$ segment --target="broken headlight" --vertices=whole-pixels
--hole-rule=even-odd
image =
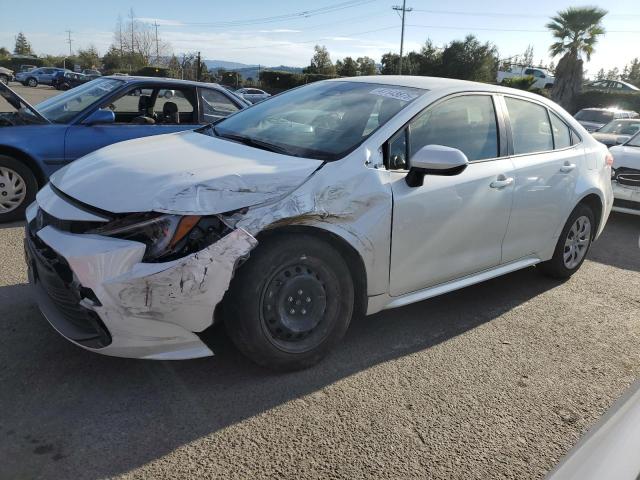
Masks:
[[[127,215],[86,233],[91,233],[144,243],[147,247],[142,261],[148,262],[169,261],[198,251],[215,242],[227,233],[229,229],[217,216],[207,217],[188,215],[184,216],[167,214],[146,213]]]

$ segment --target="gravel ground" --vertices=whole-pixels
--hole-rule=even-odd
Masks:
[[[0,478],[130,478],[410,478],[539,478],[545,475],[640,374],[640,217],[614,215],[580,271],[565,283],[545,279],[532,268],[431,300],[354,321],[343,344],[322,364],[303,372],[276,376],[242,359],[220,330],[210,333],[217,354],[214,358],[179,362],[156,362],[111,358],[85,352],[59,337],[40,316],[29,294],[23,262],[21,225],[0,228]]]

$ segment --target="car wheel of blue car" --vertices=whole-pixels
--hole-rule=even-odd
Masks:
[[[38,83],[38,80],[35,78],[29,78],[27,81],[27,85],[30,87],[37,87]]]
[[[32,171],[25,165],[21,162],[8,156],[0,155],[0,223],[24,219],[25,208],[34,200],[37,189],[37,181]]]

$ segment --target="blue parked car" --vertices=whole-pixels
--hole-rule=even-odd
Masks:
[[[40,84],[45,85],[51,85],[55,74],[58,72],[64,72],[66,69],[51,67],[41,67],[18,73],[15,76],[15,80],[23,84],[24,86],[35,87]]]
[[[0,114],[0,222],[22,219],[27,206],[34,200],[37,190],[45,184],[51,174],[68,163],[97,149],[118,142],[135,138],[192,129],[200,125],[214,122],[252,104],[215,84],[147,77],[107,76],[93,80],[32,106],[6,85],[0,84],[0,94],[15,111]]]

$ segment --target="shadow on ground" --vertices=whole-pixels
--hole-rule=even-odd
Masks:
[[[166,454],[187,443],[291,400],[301,397],[382,362],[428,348],[495,318],[535,296],[560,284],[543,277],[531,268],[441,297],[354,321],[344,342],[322,364],[306,371],[289,374],[275,374],[255,366],[240,355],[231,345],[221,327],[210,333],[216,357],[180,362],[153,362],[106,357],[87,352],[66,342],[52,330],[33,305],[26,284],[0,288],[0,385],[0,409],[3,413],[0,429],[0,456],[5,459],[0,478],[49,477],[72,475],[76,478],[102,478],[129,471]]]
[[[440,297],[354,321],[344,342],[321,364],[306,371],[289,374],[275,374],[252,365],[233,348],[220,327],[209,334],[216,357],[180,362],[157,362],[110,358],[87,352],[65,341],[51,329],[32,302],[28,285],[0,286],[0,438],[1,478],[104,478],[126,472],[159,458],[188,443],[312,392],[381,363],[426,349],[492,320],[561,283],[540,276],[533,267]],[[589,259],[605,264],[640,271],[638,241],[640,218],[614,214],[601,240],[593,248]]]
[[[612,212],[605,229],[600,238],[593,246],[588,256],[589,260],[623,269],[636,271],[640,272],[640,216]]]

